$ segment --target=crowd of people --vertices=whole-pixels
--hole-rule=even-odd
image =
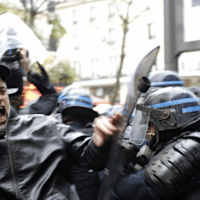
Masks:
[[[157,200],[170,199],[193,200],[199,199],[200,192],[199,187],[200,172],[199,168],[200,158],[200,105],[197,87],[186,88],[184,82],[177,72],[171,71],[163,71],[151,72],[148,77],[151,85],[147,92],[140,95],[120,143],[122,148],[116,164],[114,185],[110,188],[109,197],[105,197],[101,190],[105,171],[105,167],[108,160],[112,137],[116,132],[121,130],[120,124],[123,119],[123,107],[110,106],[108,110],[102,113],[95,109],[89,92],[83,88],[73,85],[67,86],[58,93],[50,81],[47,73],[42,65],[37,61],[37,65],[41,73],[33,72],[29,65],[30,61],[26,49],[20,48],[20,56],[17,60],[9,59],[9,55],[5,54],[0,64],[0,156],[1,160],[0,171],[0,200],[40,200],[101,200],[105,199],[116,200]],[[27,77],[28,81],[34,84],[43,96],[22,109],[23,104],[23,76]],[[135,133],[143,135],[139,145],[134,138]]]

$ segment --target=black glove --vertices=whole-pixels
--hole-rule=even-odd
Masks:
[[[38,65],[42,73],[42,75],[40,75],[37,73],[30,71],[27,75],[28,80],[35,85],[42,95],[47,94],[57,93],[56,92],[56,91],[52,83],[50,83],[48,75],[45,70],[43,66],[38,63],[40,62],[37,62]]]
[[[126,174],[126,172],[131,161],[135,159],[138,151],[138,149],[134,144],[130,142],[125,140],[121,140],[119,144],[121,147],[121,149],[118,156],[116,170],[117,173],[122,175]]]

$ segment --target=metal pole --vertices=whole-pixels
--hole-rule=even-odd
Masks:
[[[178,59],[176,43],[176,22],[175,9],[175,5],[174,0],[164,0],[164,36],[165,62],[165,70],[169,70],[178,71]]]

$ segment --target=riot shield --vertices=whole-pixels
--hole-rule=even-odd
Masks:
[[[110,198],[110,191],[113,187],[115,180],[115,169],[117,161],[118,156],[120,151],[120,147],[119,143],[120,141],[123,137],[124,132],[130,119],[132,113],[138,99],[141,93],[142,92],[146,92],[150,85],[150,83],[146,77],[147,77],[152,67],[155,62],[157,55],[159,51],[160,47],[159,46],[155,48],[150,52],[143,58],[135,69],[132,76],[129,84],[128,85],[128,91],[125,104],[123,110],[123,116],[124,116],[123,120],[120,125],[121,126],[120,131],[115,134],[112,139],[111,147],[109,155],[107,164],[105,170],[105,172],[100,190],[99,196],[99,200],[109,200]]]

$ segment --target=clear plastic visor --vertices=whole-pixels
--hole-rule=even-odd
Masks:
[[[138,145],[142,145],[146,139],[146,133],[148,128],[148,124],[150,115],[150,113],[139,110],[136,110],[135,115],[133,118],[132,125],[131,133],[129,138],[131,143]]]

